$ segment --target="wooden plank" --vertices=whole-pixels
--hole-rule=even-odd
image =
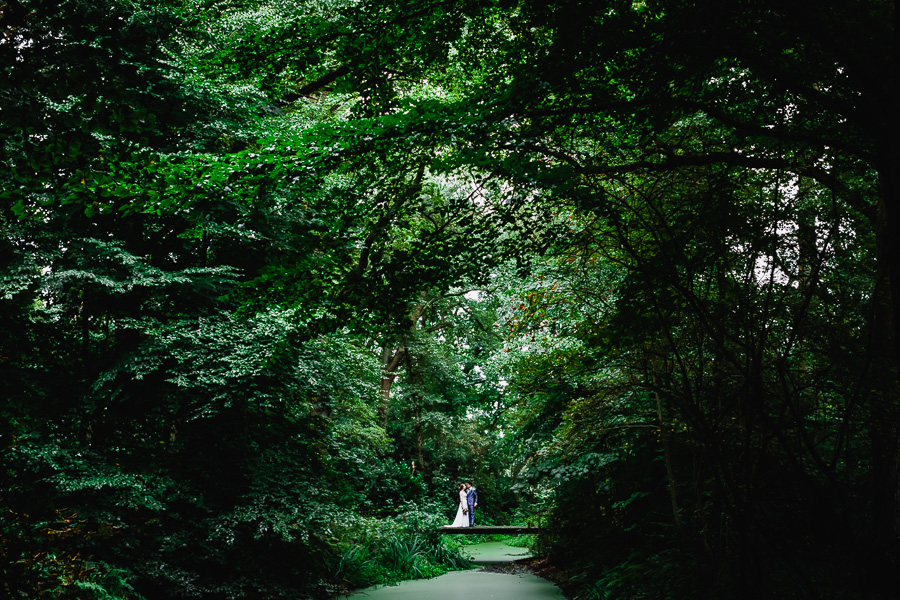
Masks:
[[[540,529],[538,527],[520,526],[485,526],[463,527],[453,527],[445,526],[440,529],[441,534],[505,534],[514,535],[539,533]]]

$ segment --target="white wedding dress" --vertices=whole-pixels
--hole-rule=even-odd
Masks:
[[[468,514],[463,514],[463,509],[467,507],[466,491],[462,489],[459,493],[460,501],[455,519],[454,520],[450,527],[469,527],[469,521]]]

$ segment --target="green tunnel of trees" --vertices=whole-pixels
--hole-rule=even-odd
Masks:
[[[144,600],[325,598],[369,583],[428,576],[463,565],[455,548],[433,530],[452,519],[455,484],[470,479],[479,488],[481,524],[543,523],[538,544],[574,598],[893,598],[900,559],[900,390],[897,329],[900,306],[896,16],[891,1],[433,0],[0,0],[0,592],[4,597]]]

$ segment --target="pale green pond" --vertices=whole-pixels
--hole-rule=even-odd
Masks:
[[[530,573],[518,574],[492,573],[478,569],[469,571],[452,572],[433,579],[403,582],[394,586],[378,586],[358,591],[349,597],[355,600],[370,598],[377,600],[478,600],[482,599],[499,600],[564,600],[563,594],[555,585]],[[493,564],[510,562],[530,556],[527,549],[509,546],[502,542],[488,542],[465,547],[466,552],[474,558],[475,564]]]
[[[485,542],[464,547],[463,551],[471,557],[476,564],[483,564],[506,563],[530,557],[531,555],[528,549],[518,547],[510,546],[503,542]]]

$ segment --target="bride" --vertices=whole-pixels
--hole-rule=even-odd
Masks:
[[[450,527],[468,527],[469,523],[466,493],[464,484],[459,484],[459,504],[456,516]]]

